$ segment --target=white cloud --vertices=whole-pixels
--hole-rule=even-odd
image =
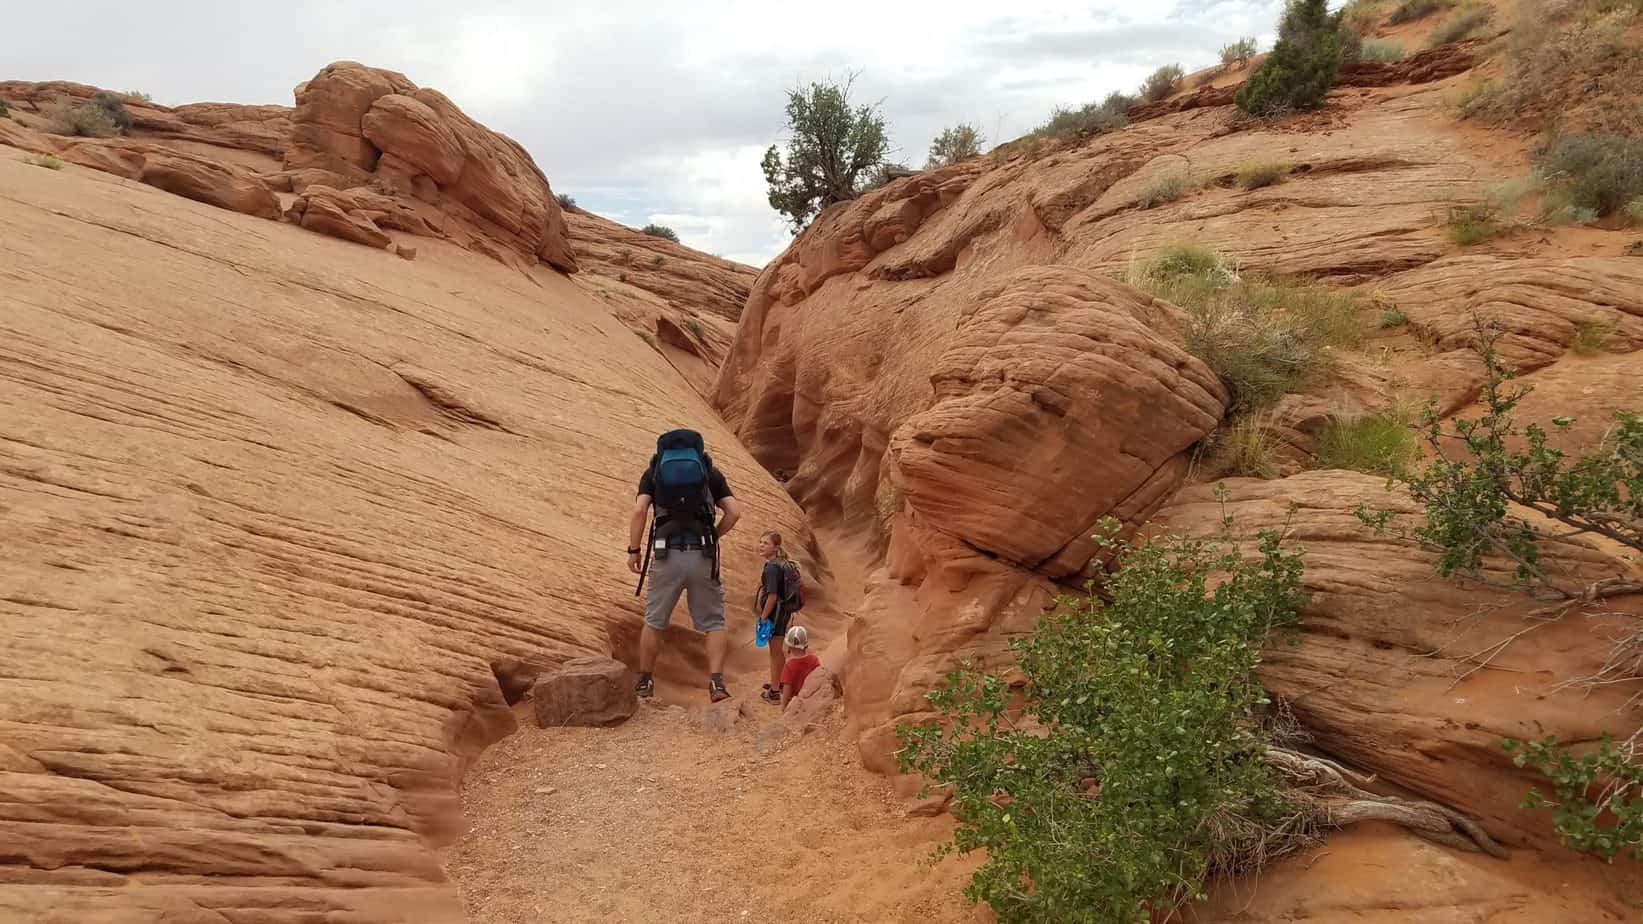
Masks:
[[[881,101],[899,158],[917,166],[942,126],[974,121],[993,142],[1018,136],[1040,123],[1054,105],[1076,105],[1137,84],[1152,68],[1177,61],[1189,70],[1211,63],[1220,44],[1250,33],[1271,41],[1279,0],[1118,0],[1100,9],[1070,7],[1061,0],[1013,0],[1009,5],[923,1],[836,0],[827,9],[736,0],[677,5],[625,0],[543,4],[526,0],[347,0],[290,0],[276,15],[243,4],[186,0],[145,4],[83,0],[67,7],[32,4],[7,14],[7,32],[30,38],[9,48],[3,79],[66,79],[152,93],[160,101],[291,102],[291,88],[332,60],[349,59],[401,71],[417,83],[442,90],[477,119],[525,144],[559,191],[574,194],[581,206],[630,224],[669,223],[689,245],[759,265],[780,251],[791,237],[767,203],[758,158],[781,134],[785,87],[859,70],[858,97]]]

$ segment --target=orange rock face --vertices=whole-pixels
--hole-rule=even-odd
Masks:
[[[308,180],[345,191],[359,187],[433,205],[448,217],[442,232],[460,245],[526,266],[541,261],[567,272],[576,272],[562,213],[545,176],[518,144],[476,123],[439,92],[418,88],[403,75],[350,62],[337,62],[298,87],[291,141],[283,163],[290,174],[309,173]]]
[[[0,161],[0,470],[0,513],[8,545],[0,565],[0,921],[460,922],[462,909],[434,851],[459,825],[458,780],[479,750],[517,726],[511,707],[539,673],[577,657],[635,657],[640,613],[623,553],[635,482],[661,431],[685,422],[702,430],[753,524],[782,530],[797,553],[809,544],[800,512],[668,365],[567,277],[538,266],[527,276],[439,240],[424,240],[413,263],[73,167],[48,173],[11,154]],[[701,636],[673,630],[657,681],[701,692]],[[725,543],[725,581],[738,600],[758,572],[755,528],[741,528]],[[750,644],[737,646],[732,667],[753,674],[765,660]],[[750,638],[752,621],[736,608],[730,625]]]

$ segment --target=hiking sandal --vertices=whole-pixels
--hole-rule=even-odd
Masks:
[[[715,703],[731,698],[722,680],[710,678],[708,686],[710,695],[710,701]]]
[[[773,704],[780,703],[781,699],[781,693],[769,684],[765,684],[760,697]]]
[[[650,698],[654,696],[655,692],[653,678],[647,677],[640,677],[634,687],[634,691],[637,697],[642,698]]]

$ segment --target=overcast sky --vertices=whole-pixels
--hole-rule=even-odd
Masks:
[[[478,120],[521,141],[543,168],[556,192],[570,193],[585,208],[636,227],[652,221],[672,226],[689,246],[760,266],[780,251],[791,236],[767,203],[759,158],[782,134],[786,86],[858,71],[857,97],[882,104],[897,160],[922,166],[932,137],[944,126],[965,120],[979,125],[990,144],[1019,136],[1041,122],[1055,105],[1080,105],[1116,89],[1131,90],[1155,67],[1177,61],[1189,71],[1216,61],[1218,47],[1242,35],[1258,35],[1266,48],[1275,32],[1279,0],[1112,0],[1100,8],[1040,0],[977,3],[894,0],[793,3],[476,0],[287,0],[273,5],[222,0],[19,3],[4,15],[7,46],[0,79],[66,79],[117,89],[145,91],[164,104],[204,101],[292,104],[292,88],[332,60],[350,59],[403,72],[416,83],[441,90]]]

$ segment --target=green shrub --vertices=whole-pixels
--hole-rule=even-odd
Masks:
[[[1257,162],[1246,164],[1240,168],[1236,175],[1236,183],[1240,188],[1251,190],[1277,184],[1285,178],[1293,168],[1291,163],[1272,161],[1270,162]]]
[[[152,103],[152,97],[149,93],[142,91],[132,90],[126,92],[126,96],[136,99],[142,102],[148,103]]]
[[[1186,346],[1218,375],[1230,393],[1229,416],[1258,410],[1328,367],[1331,360],[1330,347],[1357,344],[1362,334],[1353,297],[1321,286],[1242,277],[1218,255],[1197,245],[1173,245],[1130,273],[1131,283],[1181,307],[1187,314]]]
[[[1220,47],[1220,58],[1223,68],[1245,67],[1258,51],[1258,42],[1254,36],[1248,36]]]
[[[932,141],[926,166],[929,169],[954,164],[980,154],[980,147],[984,140],[978,128],[968,123],[962,123],[945,129]]]
[[[675,243],[679,243],[679,237],[671,228],[653,223],[647,225],[641,229],[642,233],[652,236],[666,239]]]
[[[1336,19],[1328,13],[1325,0],[1290,0],[1280,24],[1278,41],[1261,66],[1237,92],[1235,99],[1240,110],[1255,116],[1277,115],[1287,111],[1316,108],[1321,105],[1342,64],[1341,30]]]
[[[1467,38],[1490,22],[1493,15],[1492,8],[1485,6],[1470,6],[1462,9],[1435,30],[1428,39],[1428,47],[1436,47]]]
[[[1328,469],[1346,469],[1377,475],[1395,475],[1405,471],[1417,458],[1417,444],[1415,435],[1406,416],[1390,410],[1354,417],[1332,417],[1318,436],[1315,455],[1318,467]]]
[[[1129,108],[1135,104],[1136,98],[1115,91],[1100,103],[1090,103],[1078,109],[1057,108],[1053,110],[1050,119],[1033,132],[1033,136],[1068,140],[1112,130],[1128,124],[1126,114]]]
[[[61,170],[65,162],[56,154],[47,153],[45,154],[32,155],[25,158],[25,163],[53,170]]]
[[[1517,767],[1534,766],[1553,783],[1553,796],[1548,798],[1533,788],[1521,804],[1525,808],[1554,808],[1554,827],[1563,842],[1573,848],[1611,860],[1618,854],[1627,853],[1634,859],[1643,861],[1643,761],[1639,761],[1633,741],[1618,745],[1606,736],[1599,747],[1577,757],[1554,737],[1525,742],[1507,738],[1503,743]],[[1606,813],[1613,821],[1601,820]]]
[[[1538,176],[1574,207],[1590,210],[1600,217],[1615,213],[1627,207],[1631,201],[1643,195],[1643,139],[1597,133],[1578,133],[1558,136],[1533,152]]]
[[[859,196],[868,173],[885,163],[890,147],[882,114],[877,105],[852,105],[851,94],[854,77],[839,83],[814,83],[787,91],[786,115],[788,136],[785,157],[777,144],[769,147],[760,162],[767,184],[767,202],[787,219],[796,234],[818,213],[830,206]]]
[[[1300,557],[1283,547],[1278,531],[1260,533],[1255,560],[1246,561],[1234,544],[1162,538],[1135,548],[1114,540],[1118,524],[1104,520],[1097,538],[1121,563],[1103,587],[1109,604],[1094,595],[1066,598],[1029,636],[1011,641],[1026,687],[1018,719],[1008,682],[965,665],[926,697],[941,721],[898,727],[900,768],[952,789],[951,807],[959,826],[937,854],[984,850],[987,858],[974,873],[964,895],[989,904],[1003,924],[1142,922],[1203,894],[1206,877],[1251,873],[1264,862],[1309,843],[1314,827],[1305,804],[1290,800],[1266,760],[1271,737],[1262,720],[1270,701],[1252,672],[1269,631],[1294,623],[1302,598]]]
[[[1614,325],[1606,322],[1584,321],[1577,324],[1569,345],[1570,349],[1581,355],[1595,355],[1604,351],[1614,331]]]
[[[125,133],[132,127],[133,121],[122,100],[114,94],[104,91],[98,91],[92,98],[91,105],[103,111],[121,134]]]
[[[1505,229],[1499,206],[1492,202],[1484,201],[1479,203],[1453,206],[1448,209],[1446,223],[1448,235],[1452,241],[1462,246],[1469,246],[1493,238]]]
[[[1363,39],[1360,52],[1360,59],[1383,62],[1395,62],[1401,60],[1407,55],[1402,44],[1394,40],[1372,39]]]
[[[1636,224],[1643,224],[1643,195],[1630,200],[1625,209],[1625,215],[1630,222]]]
[[[1187,175],[1183,173],[1169,173],[1151,180],[1137,195],[1136,206],[1144,210],[1153,208],[1166,203],[1178,200],[1187,194],[1191,186]]]
[[[1163,100],[1173,94],[1178,87],[1183,76],[1183,71],[1179,64],[1171,64],[1160,67],[1147,77],[1141,86],[1139,94],[1144,100],[1151,101]]]
[[[10,118],[9,108],[3,99],[0,99],[0,118]]]
[[[1421,19],[1452,5],[1451,0],[1402,0],[1393,10],[1387,21],[1389,25],[1399,25]]]
[[[1391,329],[1401,327],[1409,323],[1406,317],[1399,309],[1395,308],[1382,308],[1379,319],[1379,325],[1381,329]]]
[[[576,209],[576,200],[570,195],[565,193],[561,193],[556,196],[557,202],[561,209],[569,211]]]

